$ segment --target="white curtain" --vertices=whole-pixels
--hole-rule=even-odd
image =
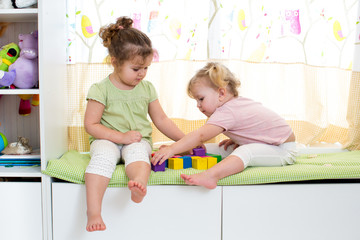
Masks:
[[[130,16],[134,21],[134,26],[147,34],[160,54],[149,69],[147,79],[153,82],[157,89],[160,101],[165,111],[171,118],[191,120],[206,119],[196,108],[195,102],[186,95],[186,85],[191,76],[208,61],[222,61],[242,80],[241,95],[255,99],[277,112],[292,124],[299,141],[307,144],[322,140],[345,143],[350,141],[349,135],[359,136],[358,129],[360,114],[359,106],[353,103],[360,98],[355,90],[359,83],[358,73],[360,68],[359,54],[360,32],[360,20],[358,0],[195,0],[103,0],[99,1],[79,0],[67,0],[68,8],[68,37],[67,60],[69,67],[69,99],[77,99],[74,104],[69,102],[71,118],[69,126],[81,126],[87,90],[92,83],[100,80],[113,70],[103,63],[107,53],[97,34],[101,26],[115,22],[118,16]]]

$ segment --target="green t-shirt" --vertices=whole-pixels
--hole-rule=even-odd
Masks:
[[[157,99],[158,97],[155,89],[151,82],[143,80],[131,90],[121,90],[114,86],[108,77],[98,83],[94,83],[90,88],[86,100],[92,99],[103,104],[105,107],[100,123],[107,127],[124,133],[131,130],[138,131],[142,134],[143,139],[147,141],[152,145],[152,129],[150,121],[148,119],[148,109],[149,103]],[[90,135],[90,144],[96,139]]]

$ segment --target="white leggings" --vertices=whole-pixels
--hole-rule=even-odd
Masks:
[[[238,156],[244,163],[244,168],[251,166],[282,166],[295,163],[297,153],[296,150],[296,142],[288,142],[282,144],[278,146],[266,144],[258,143],[253,143],[239,146],[235,150],[233,145],[228,146],[227,150],[224,149],[224,146],[219,147],[218,143],[213,143],[205,144],[207,152],[210,153],[220,155],[224,158],[230,155]]]
[[[109,178],[111,178],[116,166],[120,161],[125,163],[125,168],[131,163],[139,161],[143,161],[150,164],[150,157],[152,150],[150,143],[144,140],[134,143],[126,145],[119,145],[107,140],[96,140],[91,143],[90,149],[90,153],[91,159],[87,168],[85,172],[100,175]]]

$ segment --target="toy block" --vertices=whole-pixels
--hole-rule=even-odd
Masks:
[[[155,172],[161,171],[165,171],[165,161],[161,164],[159,164],[159,161],[155,166],[152,162],[151,165],[151,170],[153,170]]]
[[[173,169],[183,169],[183,159],[181,158],[169,158],[168,161],[168,168]]]
[[[163,163],[166,169],[167,167],[168,169],[168,160],[165,160]],[[154,151],[151,155],[151,157],[153,157],[155,152]],[[151,168],[153,169],[153,164],[151,164]],[[165,171],[164,169],[163,171]],[[154,165],[154,167],[155,167],[155,166]]]
[[[183,167],[184,169],[191,168],[192,166],[192,160],[190,156],[184,156],[180,158],[184,159],[183,160]]]
[[[207,159],[207,167],[208,169],[212,167],[217,164],[217,158],[213,157],[209,156],[211,157],[206,157]]]
[[[202,157],[194,156],[196,157],[192,157],[192,167],[199,170],[206,170],[207,168],[207,159]]]
[[[205,154],[208,156],[209,156],[217,158],[217,163],[218,163],[222,160],[222,156],[220,155],[208,153]]]
[[[201,148],[194,148],[193,151],[193,155],[198,156],[205,156],[206,154],[205,149]]]

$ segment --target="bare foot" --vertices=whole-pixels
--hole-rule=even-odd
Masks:
[[[130,180],[128,183],[128,188],[130,189],[131,193],[131,199],[136,203],[140,203],[143,199],[145,196],[147,191],[145,187],[139,182],[135,182],[137,181]]]
[[[209,189],[213,189],[216,188],[217,184],[217,179],[214,178],[209,176],[209,175],[204,172],[202,172],[200,173],[191,175],[181,174],[180,177],[184,180],[186,184],[191,185],[197,185],[202,186]]]
[[[86,230],[90,232],[97,231],[104,231],[106,228],[106,226],[103,221],[101,215],[92,215],[88,214],[88,220],[86,228]]]

